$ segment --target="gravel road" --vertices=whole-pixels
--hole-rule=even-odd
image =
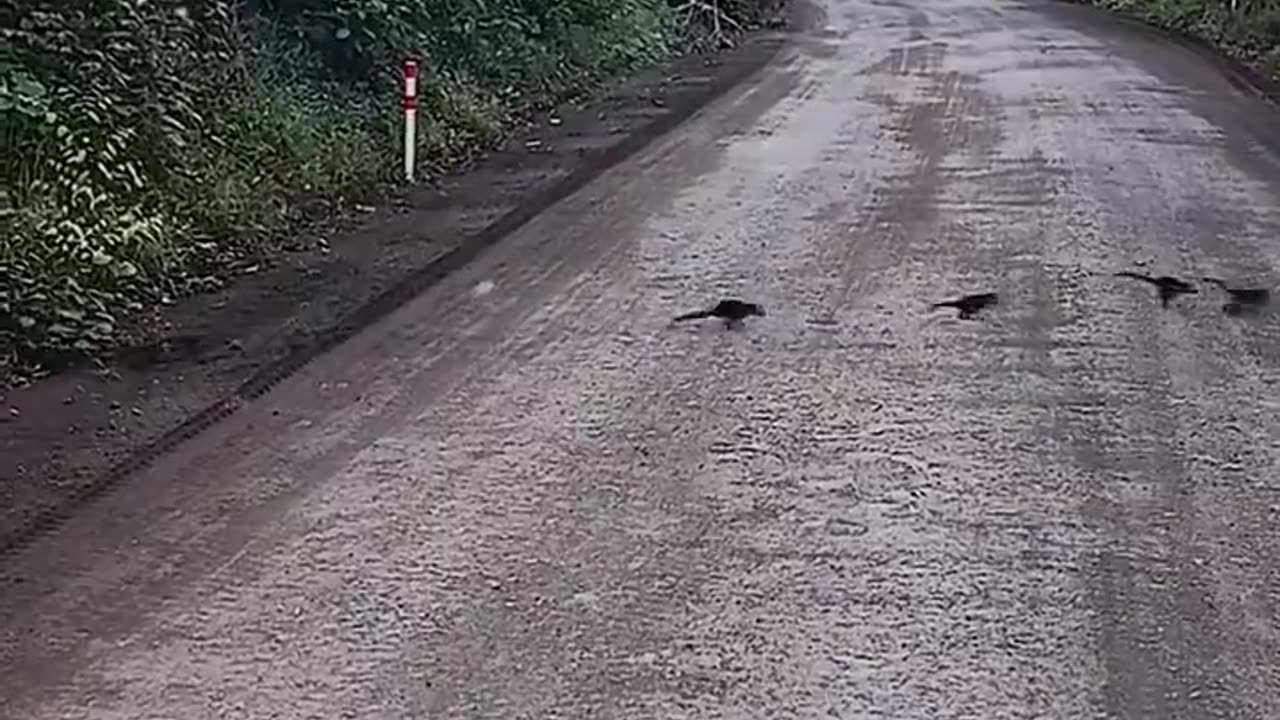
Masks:
[[[1110,274],[1125,269],[1280,285],[1280,119],[1195,53],[1070,5],[966,0],[827,0],[776,64],[643,153],[533,221],[493,251],[147,471],[5,565],[0,608],[0,715],[16,719],[421,718],[1032,718],[1278,718],[1280,707],[1280,315],[1226,317],[1213,287],[1161,308],[1151,287]],[[769,314],[731,332],[714,322],[667,325],[670,317],[731,294],[763,303]],[[928,303],[990,289],[1002,303],[967,322]]]

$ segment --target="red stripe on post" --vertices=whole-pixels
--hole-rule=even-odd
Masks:
[[[418,67],[416,61],[407,59],[404,63],[403,74],[404,82],[403,105],[405,110],[416,110],[418,103],[418,89],[417,85],[418,75]]]

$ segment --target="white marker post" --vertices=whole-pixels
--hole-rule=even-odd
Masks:
[[[416,113],[418,101],[418,67],[415,60],[406,60],[403,68],[404,86],[403,102],[404,118],[404,172],[406,181],[413,183],[416,161]]]

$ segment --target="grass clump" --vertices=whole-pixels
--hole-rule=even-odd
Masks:
[[[335,198],[389,181],[396,163],[401,59],[420,59],[419,153],[426,173],[442,171],[501,138],[515,118],[702,39],[726,40],[758,13],[753,0],[691,6],[672,0],[81,0],[0,0],[0,268],[0,370],[49,366],[98,352],[118,341],[122,324],[148,308],[216,283],[235,258],[263,251],[296,222],[300,203]]]

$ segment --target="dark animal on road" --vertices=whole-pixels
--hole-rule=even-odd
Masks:
[[[1270,300],[1270,288],[1231,288],[1223,280],[1204,276],[1203,281],[1217,285],[1230,296],[1233,304],[1258,306],[1267,305]]]
[[[935,308],[949,307],[958,309],[957,317],[961,319],[971,319],[980,311],[989,306],[998,305],[998,294],[992,292],[965,295],[957,299],[935,303],[930,307]]]
[[[1154,277],[1128,271],[1115,272],[1115,276],[1137,279],[1155,285],[1163,307],[1167,307],[1170,301],[1180,295],[1187,294],[1198,294],[1198,290],[1188,282],[1172,276],[1164,276]]]
[[[1254,316],[1259,315],[1264,305],[1248,304],[1233,301],[1225,303],[1222,307],[1222,311],[1229,316],[1241,316],[1245,315]]]
[[[724,299],[709,309],[687,313],[674,318],[672,322],[678,322],[715,317],[723,319],[728,327],[734,327],[740,325],[743,319],[750,316],[766,316],[766,312],[762,306],[756,303],[751,303],[736,299]]]

